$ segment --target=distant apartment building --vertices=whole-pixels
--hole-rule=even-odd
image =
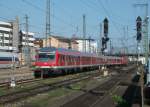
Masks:
[[[47,39],[43,39],[43,47],[49,47],[49,46],[58,48],[62,48],[69,49],[78,50],[78,42],[77,42],[72,39],[64,37],[58,36],[51,36],[46,40]]]
[[[18,49],[18,29],[19,31],[18,25],[18,21],[14,20],[16,21],[10,22],[6,22],[0,21],[0,51],[16,51],[17,53]]]
[[[34,33],[30,32],[26,33],[25,31],[20,31],[19,34],[19,48],[20,58],[22,65],[28,64],[26,63],[29,62],[33,62],[31,61],[35,60],[36,50],[34,43],[35,39],[34,37]]]
[[[20,31],[19,40],[20,44],[24,47],[25,46],[34,47],[34,43],[35,39],[34,37],[34,33],[30,32],[26,33],[25,31]]]
[[[36,51],[34,43],[35,39],[34,37],[34,33],[30,32],[26,33],[25,31],[19,30],[19,22],[17,17],[16,20],[14,20],[10,22],[6,22],[0,21],[0,53],[1,51],[10,52],[14,52],[19,53],[19,58],[21,62],[27,62],[27,59],[34,60],[35,60],[35,51]],[[27,57],[30,56],[30,58]],[[27,54],[30,53],[29,55]]]

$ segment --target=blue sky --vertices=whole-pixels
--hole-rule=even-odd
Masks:
[[[135,33],[135,20],[137,16],[138,15],[142,13],[143,13],[143,8],[134,8],[133,4],[138,2],[137,1],[139,0],[51,0],[51,30],[52,34],[63,36],[71,37],[74,34],[79,37],[82,36],[82,15],[86,13],[87,33],[87,37],[91,36],[95,39],[99,39],[99,24],[102,23],[103,19],[106,17],[108,17],[110,23],[109,36],[112,40],[113,45],[118,47],[124,45],[128,46],[135,45],[136,41],[135,37],[134,39]],[[24,28],[25,19],[24,17],[26,13],[29,17],[29,22],[30,28],[29,26],[30,31],[35,32],[37,37],[44,37],[45,27],[45,10],[46,0],[0,0],[0,20],[6,21],[8,20],[12,20],[17,16],[19,16],[20,22],[20,26],[23,30]],[[128,33],[127,30],[127,26],[128,28]]]

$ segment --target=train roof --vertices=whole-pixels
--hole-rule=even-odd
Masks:
[[[88,53],[80,52],[75,50],[69,49],[60,48],[50,47],[46,47],[42,48],[38,51],[43,52],[53,52],[57,51],[61,53],[66,53],[75,55],[86,56],[92,56],[90,55],[94,56],[98,56],[96,54],[92,53]]]
[[[81,52],[74,50],[61,48],[49,47],[45,47],[43,48],[42,48],[38,51],[41,52],[54,52],[58,51],[60,53],[65,54],[69,54],[75,56],[87,56],[88,57],[89,56],[98,57],[98,55],[93,53],[87,53]],[[118,59],[121,57],[107,56],[100,55],[99,57],[101,57],[109,59],[116,58],[114,59]]]
[[[12,56],[18,57],[18,54],[17,53],[9,52],[0,52],[0,57],[14,57]]]
[[[77,52],[77,51],[69,49],[60,48],[50,47],[45,47],[43,48],[42,48],[38,51],[44,52],[48,52],[57,51],[55,50],[60,51],[64,51],[73,52]]]

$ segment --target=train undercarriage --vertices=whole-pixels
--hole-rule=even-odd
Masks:
[[[73,74],[74,73],[87,72],[96,70],[100,70],[104,65],[99,65],[101,66],[97,66],[83,67],[78,67],[74,68],[76,67],[72,68],[38,68],[34,70],[34,74],[35,78],[40,78],[38,77],[44,78],[56,76],[61,75]],[[105,65],[105,67],[112,67],[112,65]],[[125,66],[123,65],[115,65],[118,66]],[[113,66],[114,68],[114,65]]]

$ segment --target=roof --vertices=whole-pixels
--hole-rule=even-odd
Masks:
[[[35,38],[35,41],[42,41],[42,38]]]
[[[60,41],[69,43],[72,42],[76,44],[77,44],[79,43],[72,38],[63,37],[59,36],[50,36],[57,39]]]
[[[0,25],[6,25],[11,26],[11,23],[0,21]]]
[[[30,32],[28,32],[28,35],[32,35],[33,37],[34,33]],[[26,32],[25,31],[21,31],[22,34],[26,34]]]
[[[70,43],[70,39],[68,38],[57,36],[50,36],[57,39],[60,41]]]
[[[88,40],[92,41],[96,41],[94,39],[90,38],[84,38],[86,39],[82,38],[76,37],[72,39],[77,40],[87,40],[90,41]]]
[[[43,52],[53,52],[57,51],[61,53],[67,53],[72,54],[76,56],[76,55],[85,56],[92,56],[90,55],[94,56],[98,56],[96,54],[90,53],[85,53],[74,50],[61,48],[49,47],[46,47],[42,48],[38,51]]]

